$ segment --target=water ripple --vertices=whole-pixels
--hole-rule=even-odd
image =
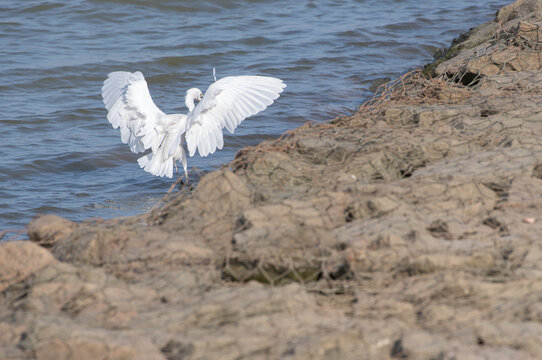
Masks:
[[[125,216],[144,211],[153,206],[169,188],[171,182],[145,173],[136,164],[137,157],[120,140],[119,134],[109,126],[100,96],[100,88],[108,72],[119,70],[142,71],[146,76],[153,99],[164,112],[186,112],[183,99],[185,90],[191,87],[206,88],[212,80],[212,68],[216,66],[218,77],[247,73],[275,76],[284,79],[288,86],[278,102],[262,114],[246,120],[233,137],[226,133],[224,149],[207,158],[193,157],[190,162],[193,179],[231,160],[239,148],[272,138],[308,120],[324,120],[355,110],[373,85],[431,59],[434,50],[445,45],[460,32],[491,17],[497,8],[508,1],[491,0],[475,5],[470,1],[440,2],[425,0],[342,1],[220,0],[189,1],[185,0],[26,0],[0,2],[0,43],[3,53],[0,67],[2,102],[0,119],[0,229],[22,228],[36,213],[53,213],[76,220],[95,217]]]

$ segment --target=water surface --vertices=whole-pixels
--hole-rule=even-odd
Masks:
[[[207,158],[189,158],[189,166],[208,172],[230,161],[238,149],[274,137],[309,120],[323,121],[353,111],[369,93],[368,89],[375,80],[393,76],[431,60],[435,49],[445,47],[461,32],[490,19],[499,7],[509,2],[503,0],[473,1],[387,0],[380,1],[346,0],[342,1],[220,0],[195,1],[181,0],[96,0],[16,1],[0,0],[0,46],[2,57],[0,70],[0,230],[21,229],[36,213],[52,213],[76,220],[98,217],[106,218],[140,213],[152,207],[169,188],[172,180],[155,177],[138,168],[134,154],[120,140],[120,134],[108,124],[100,93],[101,84],[109,71],[141,71],[145,74],[155,103],[165,112],[185,112],[183,96],[186,89],[193,87],[206,89],[212,79],[212,68],[216,67],[218,76],[253,74],[273,76],[283,79],[289,85],[276,103],[258,116],[245,120],[233,136],[226,135],[224,149]]]

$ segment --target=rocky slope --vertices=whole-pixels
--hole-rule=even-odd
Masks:
[[[535,359],[542,358],[542,217],[542,1],[520,0],[500,10],[495,20],[472,30],[424,73],[416,70],[387,85],[354,115],[324,124],[308,124],[277,139],[240,152],[229,168],[206,175],[193,192],[181,191],[162,207],[142,216],[94,223],[75,223],[53,216],[41,216],[28,225],[31,241],[0,243],[0,358],[5,359]]]

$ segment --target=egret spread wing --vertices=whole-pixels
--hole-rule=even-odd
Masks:
[[[168,124],[164,124],[162,120],[165,115],[154,103],[151,97],[144,76],[140,71],[132,73],[128,72],[113,72],[109,74],[102,87],[102,93],[103,101],[108,112],[107,118],[114,128],[120,128],[122,142],[128,144],[132,152],[137,153],[142,152],[150,148],[156,151],[163,139],[164,127]]]
[[[232,134],[236,127],[246,118],[256,114],[272,104],[286,86],[280,79],[260,76],[234,76],[222,78],[210,85],[202,99],[198,104],[188,115],[188,123],[185,135],[189,155],[193,156],[197,149],[201,157],[215,152],[217,148],[222,150],[223,144],[223,136],[222,131],[224,127]]]

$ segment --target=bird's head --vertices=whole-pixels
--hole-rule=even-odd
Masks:
[[[199,101],[203,98],[203,94],[202,91],[197,88],[192,88],[188,90],[187,91],[186,93],[187,97],[190,97],[195,100]]]
[[[194,107],[194,100],[201,101],[203,97],[203,95],[202,91],[196,88],[192,88],[186,91],[185,103],[190,112]]]

